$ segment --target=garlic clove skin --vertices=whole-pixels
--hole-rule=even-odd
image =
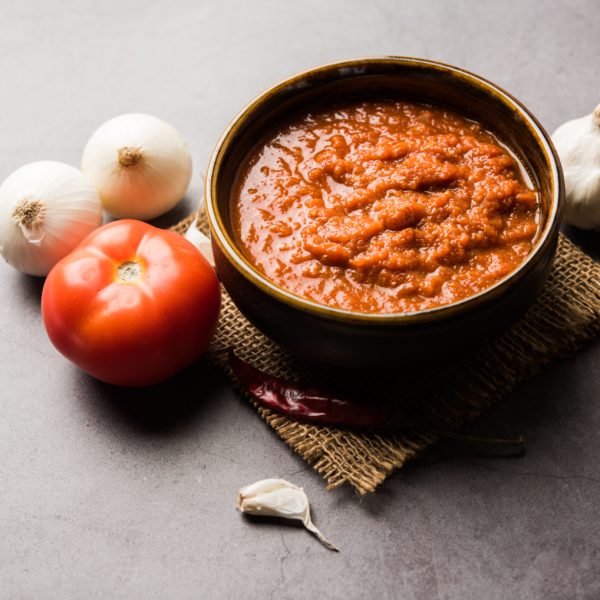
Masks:
[[[308,500],[302,489],[282,479],[267,479],[241,489],[238,493],[238,508],[244,512],[268,516],[297,519],[303,520],[308,507]]]
[[[310,531],[329,549],[335,551],[339,551],[316,527],[311,519],[308,499],[303,489],[283,479],[270,478],[245,486],[238,491],[237,508],[242,512],[254,515],[300,520],[306,528]]]
[[[192,161],[185,139],[173,126],[154,116],[138,113],[131,113],[112,118],[99,127],[90,138],[84,150],[82,161],[82,171],[89,176],[98,191],[104,207],[113,217],[147,220],[160,216],[175,206],[184,196],[190,183],[192,172]]]
[[[564,176],[566,195],[564,222],[582,229],[600,229],[600,104],[592,114],[566,122],[553,133],[552,139],[560,159]]]
[[[0,253],[7,262],[24,273],[37,276],[45,276],[56,263],[70,252],[90,233],[102,224],[102,208],[98,194],[90,182],[81,171],[69,165],[54,161],[41,161],[25,165],[12,173],[0,186]]]

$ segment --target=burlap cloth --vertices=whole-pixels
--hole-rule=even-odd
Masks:
[[[600,266],[561,235],[556,259],[548,281],[537,301],[516,325],[473,355],[447,367],[412,376],[391,376],[378,387],[378,392],[387,398],[402,398],[403,406],[418,407],[435,429],[450,431],[479,416],[523,381],[542,370],[552,362],[572,352],[597,336],[600,331]],[[325,478],[330,489],[348,482],[362,494],[373,491],[392,473],[436,441],[436,435],[407,431],[388,432],[358,431],[299,423],[260,407],[256,407],[259,414],[293,450],[299,454]],[[223,289],[223,306],[217,333],[209,352],[211,358],[227,370],[223,348],[232,346],[238,355],[267,372],[313,384],[323,380],[323,374],[294,358],[262,334],[243,317]],[[193,220],[192,216],[172,228],[183,235]],[[195,224],[206,233],[207,225],[201,214]]]

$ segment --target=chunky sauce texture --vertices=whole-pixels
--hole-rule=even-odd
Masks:
[[[456,302],[490,287],[515,269],[529,253],[538,229],[539,201],[516,158],[479,124],[443,108],[396,101],[368,101],[312,112],[287,124],[252,153],[242,169],[234,191],[233,220],[240,245],[250,262],[271,281],[295,294],[329,306],[369,313],[412,312]]]

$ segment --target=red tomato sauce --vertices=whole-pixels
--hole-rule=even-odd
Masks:
[[[239,244],[249,261],[272,282],[293,293],[325,305],[367,313],[412,312],[453,303],[489,288],[514,270],[529,254],[539,226],[539,196],[515,156],[490,132],[477,123],[444,108],[397,101],[368,101],[315,111],[289,122],[253,151],[241,169],[234,191],[233,220]]]

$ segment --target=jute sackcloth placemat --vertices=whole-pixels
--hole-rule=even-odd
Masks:
[[[523,381],[545,368],[553,361],[572,352],[600,334],[600,266],[561,235],[556,258],[548,281],[536,302],[516,325],[472,355],[447,367],[411,376],[390,376],[376,388],[384,398],[401,398],[403,407],[416,409],[431,424],[432,430],[450,431],[479,416]],[[395,432],[358,431],[300,423],[257,406],[259,414],[293,450],[299,454],[321,474],[332,488],[348,482],[362,494],[373,491],[394,471],[436,441],[436,435],[402,430]],[[223,348],[232,346],[238,355],[264,371],[311,384],[322,381],[323,373],[296,359],[261,333],[243,317],[223,289],[223,304],[218,329],[208,356],[227,369]],[[183,235],[193,220],[193,215],[172,228]],[[208,225],[201,214],[195,224],[206,233]]]

